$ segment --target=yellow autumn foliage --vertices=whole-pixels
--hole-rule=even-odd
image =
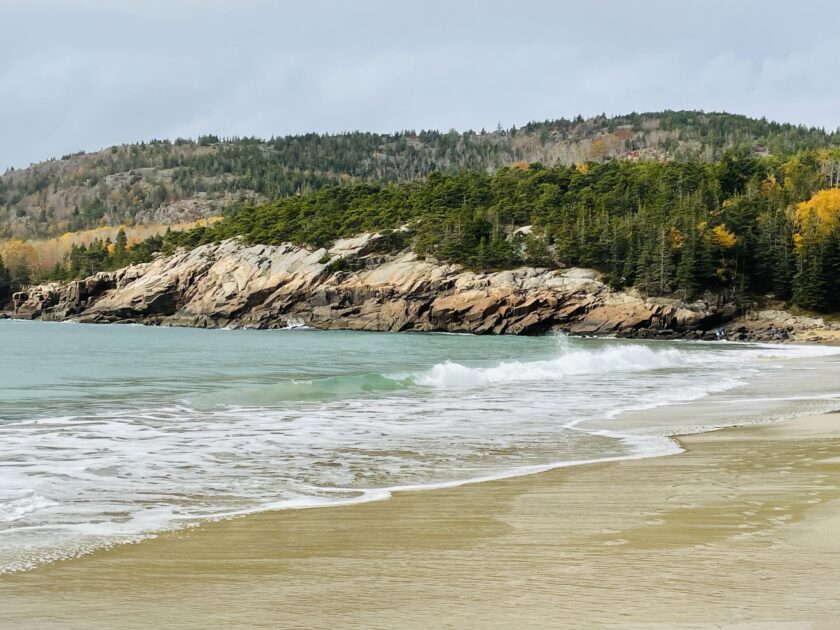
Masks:
[[[802,157],[798,154],[789,158],[782,166],[784,177],[784,188],[789,191],[793,190],[797,172],[802,171]]]
[[[169,228],[175,231],[183,231],[202,225],[209,225],[219,221],[222,217],[209,217],[211,218],[191,222],[168,225],[160,224],[141,224],[130,226],[102,227],[74,232],[68,232],[58,237],[47,239],[32,240],[25,242],[12,240],[5,243],[0,242],[0,254],[8,248],[17,261],[21,255],[17,253],[25,245],[28,252],[27,264],[32,271],[45,271],[53,268],[56,263],[61,263],[74,245],[89,245],[95,241],[115,240],[120,229],[124,230],[127,236],[127,243],[129,247],[150,237],[162,234]]]
[[[761,183],[761,191],[763,196],[769,198],[777,198],[782,193],[782,189],[774,175],[771,175]]]
[[[797,223],[801,228],[812,220],[816,220],[818,234],[823,235],[831,233],[837,225],[840,218],[840,188],[832,188],[818,191],[808,200],[797,205],[795,218]]]
[[[726,229],[725,224],[719,224],[712,229],[712,239],[717,245],[723,249],[730,249],[737,244],[737,238],[734,233]]]
[[[0,246],[0,251],[5,265],[15,277],[22,269],[27,269],[31,272],[38,269],[40,263],[38,255],[30,243],[17,239],[11,239]]]
[[[581,163],[576,166],[576,169],[578,173],[584,174],[588,173],[589,169],[589,165],[585,163]]]
[[[682,248],[685,241],[685,237],[683,233],[677,228],[672,226],[669,232],[669,238],[672,249],[678,250]]]

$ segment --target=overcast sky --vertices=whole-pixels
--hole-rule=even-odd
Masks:
[[[564,116],[670,109],[722,110],[836,129],[840,124],[840,47],[837,6],[835,0],[617,0],[613,1],[331,0],[0,0],[0,170],[84,149],[93,150],[117,143],[203,134],[268,136],[313,131],[493,128]]]

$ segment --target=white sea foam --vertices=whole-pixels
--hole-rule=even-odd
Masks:
[[[554,339],[488,339],[471,336],[374,335],[359,333],[276,334],[117,327],[42,327],[27,324],[3,341],[11,365],[34,360],[32,348],[44,335],[51,351],[23,382],[19,370],[0,372],[0,394],[7,422],[0,421],[4,471],[0,479],[0,571],[14,571],[105,546],[139,541],[159,531],[266,509],[292,509],[387,499],[393,492],[476,482],[590,462],[669,454],[679,450],[659,426],[628,427],[623,420],[625,412],[685,403],[749,383],[794,356],[798,370],[815,365],[813,351],[789,346],[778,349],[741,345]],[[106,367],[79,370],[76,364],[79,347],[95,348]]]
[[[39,495],[33,491],[27,491],[17,496],[0,498],[0,522],[10,523],[18,520],[27,515],[42,509],[58,505],[56,502]]]
[[[458,388],[530,381],[549,381],[577,375],[587,375],[620,372],[640,372],[675,367],[683,367],[703,361],[690,353],[671,348],[658,350],[639,345],[622,345],[595,351],[571,351],[555,359],[525,362],[516,361],[504,362],[492,367],[470,367],[449,361],[435,365],[429,372],[417,375],[414,380],[420,385],[442,388]]]
[[[752,347],[761,350],[756,354],[761,358],[782,358],[786,359],[827,357],[840,354],[840,347],[836,346],[791,344],[787,345],[771,344],[753,344]]]

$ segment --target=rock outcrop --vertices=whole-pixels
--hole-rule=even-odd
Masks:
[[[39,285],[14,295],[14,317],[87,322],[136,322],[173,326],[278,328],[302,324],[317,328],[392,331],[442,331],[484,334],[533,334],[559,328],[577,334],[653,337],[698,337],[734,316],[734,312],[702,302],[689,304],[663,299],[654,300],[610,289],[595,271],[583,269],[552,270],[525,268],[489,273],[472,272],[459,266],[420,259],[414,253],[382,254],[377,246],[377,234],[338,241],[332,248],[314,250],[293,246],[244,245],[235,239],[201,247],[112,272],[104,272],[80,281]]]

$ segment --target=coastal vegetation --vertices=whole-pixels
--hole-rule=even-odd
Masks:
[[[521,162],[567,166],[613,159],[693,161],[708,162],[720,160],[726,150],[744,148],[757,154],[788,155],[798,150],[825,148],[840,143],[840,135],[815,128],[778,123],[731,114],[690,111],[667,111],[619,116],[548,120],[517,127],[458,132],[408,130],[391,134],[358,132],[286,136],[267,139],[202,136],[196,139],[159,140],[111,147],[95,152],[70,154],[22,169],[9,169],[0,178],[0,240],[53,238],[69,232],[109,226],[188,222],[222,213],[226,209],[249,203],[253,205],[340,185],[359,183],[381,184],[407,182],[438,172],[449,176],[465,171],[488,173]]]
[[[147,249],[144,244],[135,249],[136,245],[171,230],[184,231],[219,220],[220,216],[186,223],[168,225],[151,223],[126,226],[106,226],[65,233],[58,237],[39,239],[12,239],[0,243],[0,256],[5,257],[10,278],[17,285],[24,285],[31,281],[43,279],[46,272],[49,277],[61,278],[65,276],[90,275],[103,269],[148,259],[150,254],[140,254]],[[118,247],[134,251],[129,255],[116,255]]]
[[[731,302],[767,295],[813,310],[832,311],[840,309],[840,158],[840,148],[803,150],[787,156],[758,156],[749,149],[727,150],[718,161],[611,160],[568,166],[518,163],[491,173],[466,170],[453,174],[434,173],[425,179],[395,184],[348,184],[284,198],[266,204],[238,207],[218,222],[185,231],[169,231],[128,247],[124,239],[100,241],[74,248],[50,277],[63,280],[152,258],[153,254],[238,237],[250,243],[277,244],[286,242],[323,248],[338,239],[367,231],[386,232],[385,247],[395,252],[411,246],[417,254],[482,270],[507,268],[524,264],[549,267],[584,266],[600,269],[614,287],[637,287],[643,294],[691,299],[708,290]]]

